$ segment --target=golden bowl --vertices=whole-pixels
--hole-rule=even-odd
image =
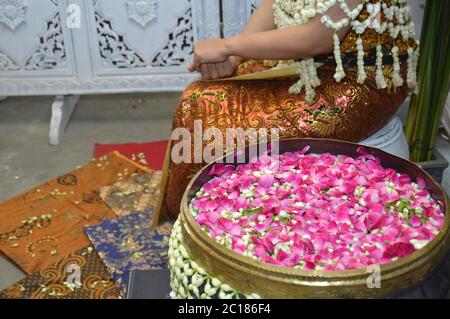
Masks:
[[[368,281],[372,281],[373,269],[334,271],[306,270],[293,269],[264,263],[234,252],[219,244],[208,236],[198,225],[189,210],[188,205],[195,194],[212,176],[208,175],[214,163],[208,165],[196,174],[188,186],[182,199],[179,223],[181,224],[182,242],[190,258],[203,268],[209,275],[245,294],[255,293],[264,298],[380,298],[396,292],[403,288],[419,283],[440,263],[448,249],[450,241],[449,234],[449,200],[443,189],[427,173],[414,163],[395,156],[378,149],[363,146],[368,152],[380,158],[383,166],[395,169],[402,173],[406,173],[413,179],[421,177],[425,180],[426,186],[434,199],[442,201],[445,205],[446,222],[437,236],[423,248],[407,256],[387,264],[380,265],[380,288],[368,285]],[[358,156],[357,150],[362,145],[327,139],[293,139],[279,141],[279,153],[301,150],[304,146],[310,146],[310,153],[320,153],[329,152],[333,154],[342,154],[354,157]],[[245,151],[248,159],[248,147]],[[236,156],[236,152],[227,156]]]

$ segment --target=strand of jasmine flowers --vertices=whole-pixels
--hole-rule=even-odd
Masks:
[[[409,8],[406,4],[406,0],[398,0],[398,5],[394,11],[394,15],[399,23],[399,32],[401,36],[404,41],[408,41],[409,37],[414,35],[414,30],[412,22],[410,20],[410,15]],[[417,64],[415,50],[408,45],[407,51],[408,55],[407,64],[407,84],[409,88],[416,88],[416,70]],[[406,21],[410,22],[406,26]]]
[[[356,27],[352,24],[353,28],[358,35],[358,38],[356,42],[357,50],[357,66],[358,72],[357,83],[363,84],[367,76],[364,66],[364,49],[362,41],[361,35],[369,25],[368,23],[364,24],[360,24]],[[361,12],[363,8],[363,3],[361,3],[352,11],[350,11],[345,1],[343,0],[340,3],[340,7],[351,20],[355,20],[356,18]],[[368,22],[368,19],[364,20]]]
[[[389,6],[385,3],[382,3],[383,12],[387,21],[387,28],[392,39],[392,44],[391,53],[393,60],[393,69],[392,82],[394,87],[398,87],[402,86],[404,81],[400,74],[400,63],[398,55],[399,49],[396,45],[396,40],[398,36],[400,29],[394,26],[393,19],[397,6],[393,5],[397,2],[394,0],[391,6]]]
[[[363,84],[365,80],[367,77],[364,66],[364,50],[361,35],[359,35],[357,41],[356,40],[357,52],[357,64],[358,72],[357,83]]]
[[[377,88],[382,89],[387,88],[387,84],[384,76],[382,67],[383,65],[383,55],[381,43],[381,37],[386,30],[388,25],[386,22],[378,22],[374,27],[375,31],[377,32],[378,42],[376,49],[376,75],[375,77]],[[368,4],[367,9],[371,14],[375,14],[375,6],[372,4]]]
[[[418,58],[418,50],[414,50],[412,47],[408,47],[407,52],[408,52],[407,67],[407,84],[409,88],[417,90],[417,78],[416,73]]]
[[[378,44],[376,48],[376,74],[375,81],[376,79],[377,88],[381,89],[385,89],[387,86],[387,84],[384,77],[382,69],[382,60],[383,56],[381,44]]]
[[[409,88],[414,90],[416,94],[418,89],[417,82],[417,68],[419,52],[419,48],[418,47],[415,49],[408,44],[408,48],[407,51],[408,55],[407,64],[407,84]],[[402,17],[405,24],[401,30],[402,37],[406,42],[411,37],[415,35],[414,25],[411,18],[410,9],[407,5],[406,0],[397,0],[402,5],[399,9],[399,16]]]
[[[356,40],[357,54],[357,66],[358,72],[357,83],[363,84],[367,76],[364,66],[364,50],[362,38],[362,35],[370,24],[370,21],[371,20],[367,19],[362,22],[355,20],[351,23],[353,29],[358,35],[357,42]]]
[[[310,80],[314,87],[320,86],[321,82],[317,74],[317,69],[314,63],[314,59],[311,59],[311,63],[308,63],[307,68],[308,66],[308,71],[310,79]]]
[[[289,89],[289,94],[299,94],[304,87],[305,91],[305,99],[308,103],[312,104],[316,95],[314,88],[320,85],[320,80],[317,75],[316,68],[314,63],[314,59],[307,59],[299,62],[298,71],[299,76],[299,80],[293,85]]]
[[[403,85],[403,79],[400,75],[400,65],[399,61],[398,52],[399,50],[397,46],[393,46],[392,50],[391,51],[393,59],[393,79],[392,77],[394,87],[399,87]]]
[[[339,38],[336,32],[333,34],[334,50],[334,54],[336,65],[336,70],[334,76],[335,80],[339,83],[345,76],[345,70],[344,72],[342,61],[340,49],[340,43]]]

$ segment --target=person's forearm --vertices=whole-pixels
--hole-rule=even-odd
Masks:
[[[280,29],[250,33],[245,32],[225,40],[226,41],[224,54],[236,55],[248,59],[260,59],[277,60],[296,59],[323,54],[327,54],[333,52],[333,30],[329,29],[320,22],[322,16],[318,15],[305,24],[282,29]],[[343,11],[336,5],[329,9],[326,14],[331,17],[334,21],[338,21],[346,17]],[[337,33],[341,41],[350,29],[350,25],[342,29]],[[349,7],[353,10],[359,2],[359,0],[347,0]]]
[[[317,38],[312,38],[306,27],[302,26],[300,27],[292,27],[284,29],[248,34],[243,34],[227,39],[227,54],[240,56],[249,59],[269,59],[278,60],[295,59],[327,53],[333,48],[325,47],[324,43]],[[326,34],[329,37],[333,35]],[[323,37],[323,34],[318,37]]]
[[[274,0],[264,0],[261,4],[252,15],[249,21],[244,28],[240,34],[248,34],[267,31],[275,29],[273,9]]]

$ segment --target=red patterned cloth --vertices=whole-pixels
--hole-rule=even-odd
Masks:
[[[102,156],[113,151],[117,151],[128,158],[133,160],[140,164],[148,167],[154,170],[162,170],[168,141],[155,141],[157,142],[139,143],[113,144],[95,144],[93,157],[97,158]]]

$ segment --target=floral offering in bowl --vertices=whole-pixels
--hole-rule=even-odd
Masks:
[[[417,165],[374,148],[362,148],[357,144],[321,139],[281,140],[279,156],[264,155],[242,164],[230,164],[214,163],[207,166],[194,177],[185,194],[179,219],[174,227],[169,254],[173,297],[224,297],[382,297],[422,280],[441,260],[449,245],[447,199],[444,191]],[[374,272],[378,272],[380,283],[375,290],[369,282]]]
[[[357,269],[376,264],[384,264],[408,255],[429,243],[439,232],[445,221],[442,202],[436,202],[425,187],[425,181],[419,177],[415,182],[406,174],[402,174],[391,168],[384,168],[381,164],[381,159],[360,149],[361,155],[355,158],[346,155],[318,154],[308,153],[309,146],[300,151],[284,153],[276,157],[261,157],[250,163],[237,166],[220,164],[215,164],[210,172],[215,177],[203,185],[191,202],[190,209],[196,221],[211,238],[233,251],[269,264],[301,269],[336,270]]]

